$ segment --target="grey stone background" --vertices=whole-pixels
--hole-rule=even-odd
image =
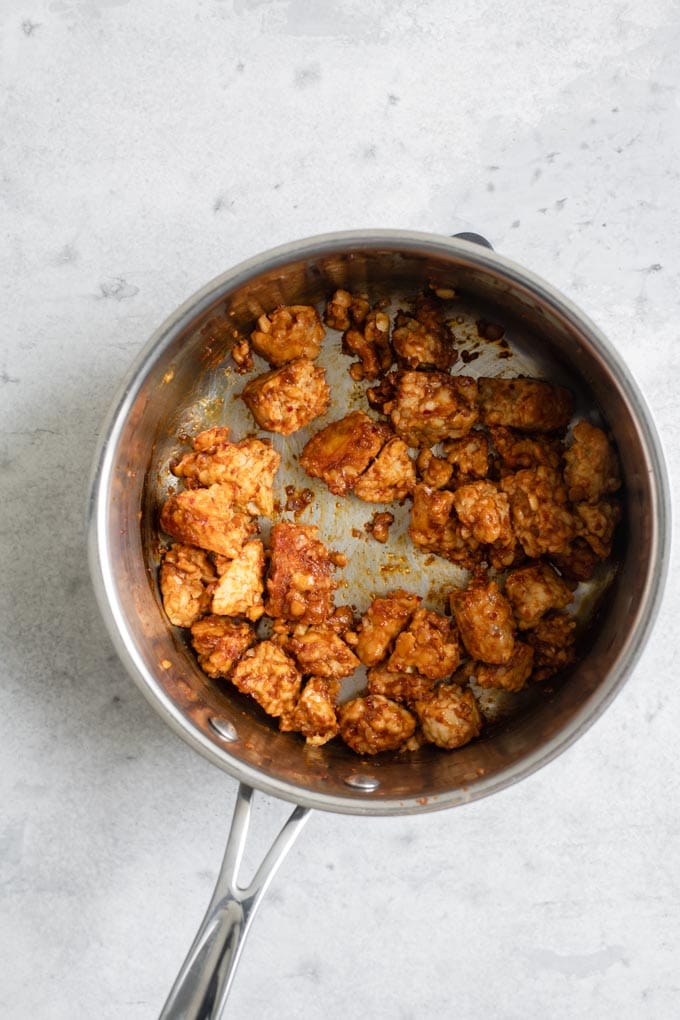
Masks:
[[[485,233],[500,251],[542,274],[592,316],[620,349],[652,407],[672,473],[678,474],[680,175],[678,4],[668,0],[516,4],[490,0],[316,0],[5,0],[0,8],[0,200],[2,204],[0,394],[0,1016],[5,1020],[140,1020],[157,1015],[210,896],[228,826],[236,784],[180,742],[153,713],[117,661],[93,600],[85,554],[84,519],[88,477],[100,423],[119,380],[156,325],[199,286],[243,258],[281,242],[334,229],[371,226]],[[624,691],[596,726],[556,763],[499,796],[447,813],[382,821],[317,814],[285,863],[255,925],[232,993],[229,1015],[260,1020],[367,1018],[656,1019],[678,1016],[680,918],[677,639],[680,592],[675,561],[655,633]],[[255,818],[268,831],[283,814],[280,804],[262,799]]]

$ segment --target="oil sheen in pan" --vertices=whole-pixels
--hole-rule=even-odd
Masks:
[[[169,471],[169,463],[188,449],[188,441],[202,429],[216,425],[227,425],[235,442],[251,434],[268,438],[282,457],[273,492],[277,507],[286,507],[286,486],[298,491],[309,488],[314,495],[308,506],[296,514],[277,509],[272,522],[285,519],[318,526],[321,538],[329,548],[346,556],[348,565],[336,571],[336,605],[349,604],[361,615],[374,597],[400,587],[420,595],[426,607],[444,613],[449,590],[464,586],[470,576],[466,570],[439,557],[416,550],[408,536],[410,499],[401,504],[368,504],[349,494],[341,498],[330,493],[321,481],[308,477],[298,463],[299,454],[310,437],[326,425],[359,408],[373,415],[364,393],[373,383],[353,381],[347,371],[354,358],[341,353],[341,332],[327,328],[318,362],[325,370],[332,397],[328,412],[290,437],[259,431],[239,395],[247,381],[270,367],[255,355],[256,367],[245,376],[236,372],[230,357],[214,366],[203,368],[194,392],[201,395],[181,410],[163,440],[156,447],[154,502],[159,506],[177,486],[177,480]],[[561,365],[533,353],[542,349],[535,336],[530,340],[520,323],[501,318],[492,311],[456,298],[446,302],[446,317],[454,333],[459,356],[451,373],[476,376],[532,376],[570,387],[575,397],[575,418],[586,416],[597,424],[598,416]],[[473,686],[487,722],[498,721],[520,711],[542,694],[539,687],[531,687],[518,694]],[[614,564],[603,564],[591,581],[578,585],[570,611],[575,611],[581,632],[587,628],[615,572]],[[375,511],[388,510],[395,516],[385,545],[377,542],[366,529]],[[345,700],[364,688],[366,679],[363,667],[344,682],[340,700]],[[482,319],[504,326],[503,338],[491,340],[480,337],[477,324]],[[393,296],[386,309],[392,322],[397,309],[408,308],[414,294]],[[261,538],[268,543],[271,521],[259,518]],[[259,624],[261,636],[266,636],[267,619]],[[383,294],[371,293],[372,302],[387,297]]]

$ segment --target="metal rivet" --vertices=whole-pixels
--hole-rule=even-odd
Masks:
[[[347,785],[366,792],[374,792],[380,785],[380,781],[373,776],[362,774],[353,774],[347,777],[343,780]]]
[[[225,741],[232,742],[238,740],[238,733],[233,723],[226,718],[214,717],[209,718],[209,724],[214,731]]]

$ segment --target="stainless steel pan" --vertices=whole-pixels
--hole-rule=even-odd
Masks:
[[[465,239],[392,231],[360,231],[324,235],[281,247],[248,261],[217,278],[177,310],[157,331],[132,367],[102,431],[91,494],[90,547],[92,571],[99,604],[123,663],[157,711],[183,739],[241,783],[222,871],[208,912],[161,1016],[205,1019],[220,1016],[247,928],[273,874],[313,808],[357,814],[393,815],[438,810],[486,796],[527,776],[562,752],[594,722],[619,690],[643,647],[658,608],[665,574],[670,530],[668,487],[661,452],[650,415],[628,370],[596,326],[563,296],[534,275],[483,246]],[[477,374],[528,373],[567,383],[577,394],[578,412],[605,421],[617,441],[625,482],[625,512],[614,570],[602,574],[582,599],[584,657],[549,694],[535,689],[521,698],[489,701],[485,709],[491,721],[484,738],[451,754],[427,748],[411,754],[361,759],[336,742],[315,749],[276,729],[276,724],[240,695],[212,682],[200,671],[182,633],[168,626],[157,591],[158,509],[170,482],[167,463],[178,450],[178,436],[222,421],[242,435],[253,427],[235,394],[244,386],[229,357],[234,331],[247,335],[257,315],[283,303],[320,303],[338,286],[398,302],[428,285],[457,291],[452,313],[477,360],[453,369]],[[403,539],[404,521],[394,523],[394,546],[388,550],[360,535],[371,509],[350,499],[340,504],[318,490],[318,500],[304,521],[317,521],[332,545],[350,556],[344,599],[363,610],[374,591],[402,584],[436,605],[442,591],[460,582],[456,569],[445,562],[427,568]],[[244,845],[253,788],[297,804],[250,886],[238,886],[238,868]],[[334,416],[360,398],[336,339],[330,339],[321,357],[332,382]],[[491,345],[478,343],[474,323],[479,317],[504,324],[514,354],[509,362]],[[276,437],[286,483],[310,485],[293,457],[307,436]]]

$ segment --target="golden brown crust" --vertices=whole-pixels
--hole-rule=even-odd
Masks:
[[[397,313],[392,338],[394,350],[401,366],[410,369],[431,368],[444,372],[448,371],[457,359],[453,333],[446,324],[441,306],[434,300],[421,297],[416,303],[412,314],[401,311]]]
[[[500,491],[493,483],[486,481],[477,481],[457,488],[453,494],[453,505],[460,520],[470,531],[474,539],[481,544],[491,544],[498,543],[503,547],[508,547],[514,541],[511,527],[509,502],[506,494]]]
[[[382,378],[376,386],[368,388],[365,395],[368,403],[371,408],[383,415],[388,415],[394,406],[398,374],[396,371],[392,371]]]
[[[433,489],[439,489],[447,487],[454,474],[454,468],[448,461],[435,456],[431,449],[425,448],[420,450],[416,460],[416,466],[419,477],[422,483]]]
[[[395,519],[393,514],[387,510],[382,512],[375,512],[372,516],[371,520],[364,526],[367,532],[372,535],[375,540],[382,544],[387,543],[389,536],[389,530]]]
[[[205,551],[194,547],[176,543],[162,553],[159,580],[164,609],[171,623],[179,627],[189,627],[199,618],[207,612],[210,606],[210,586],[216,579],[215,570]]]
[[[213,678],[228,677],[237,661],[256,640],[255,632],[250,624],[233,620],[222,616],[208,615],[197,621],[191,627],[192,644],[197,654],[200,666],[207,675]]]
[[[337,495],[343,495],[354,486],[358,478],[366,469],[393,433],[385,424],[376,422],[362,411],[355,411],[321,429],[306,444],[299,458],[300,464],[309,476],[323,479],[331,492]]]
[[[363,323],[370,310],[370,303],[366,295],[355,295],[343,289],[337,289],[328,300],[324,312],[324,321],[329,327],[342,331],[349,329],[351,325],[359,326]]]
[[[503,664],[509,662],[514,649],[514,620],[510,604],[500,592],[495,581],[473,581],[466,589],[452,592],[450,596],[451,609],[455,617],[463,644],[473,659],[495,664]]]
[[[439,684],[432,697],[415,703],[415,710],[425,737],[428,741],[443,749],[454,749],[465,745],[480,734],[483,722],[480,710],[473,693],[454,684]]]
[[[396,750],[412,736],[416,727],[416,721],[413,715],[402,706],[381,695],[371,695],[355,698],[339,708],[339,720],[340,734],[345,742],[359,755],[369,755]]]
[[[264,614],[263,597],[264,584],[263,580],[265,563],[263,542],[255,540],[246,543],[235,559],[218,564],[219,579],[213,589],[212,612],[217,615],[236,616],[243,616],[252,621],[256,621]]]
[[[274,367],[279,367],[297,358],[301,357],[312,360],[318,356],[325,333],[323,326],[314,307],[303,305],[279,306],[271,313],[261,315],[257,322],[258,328],[251,333],[251,347]]]
[[[492,664],[480,662],[474,664],[471,668],[479,687],[484,688],[503,689],[510,692],[517,692],[523,689],[532,673],[534,654],[534,649],[529,645],[519,641],[515,641],[513,653],[509,661],[504,664]]]
[[[467,376],[452,376],[436,371],[405,371],[398,374],[394,402],[390,415],[396,433],[411,447],[430,446],[445,439],[459,438],[467,434],[478,419],[477,392],[477,380]]]
[[[193,451],[197,453],[212,454],[225,445],[229,443],[230,429],[226,426],[213,426],[213,427],[203,430],[195,436],[192,442]]]
[[[396,671],[413,671],[431,680],[441,680],[451,675],[460,664],[460,646],[455,628],[450,619],[424,608],[419,608],[414,613],[407,627],[398,634],[394,645],[394,649],[387,663],[387,668]]]
[[[488,561],[489,565],[498,571],[504,571],[510,567],[520,565],[526,558],[523,550],[517,541],[513,531],[508,541],[499,541],[486,547],[485,552],[485,557]]]
[[[479,559],[481,554],[480,545],[458,518],[454,509],[454,493],[446,490],[435,490],[425,485],[418,484],[414,489],[409,531],[409,535],[414,545],[424,552],[431,552],[466,567],[473,566]]]
[[[338,634],[331,628],[323,625],[318,627],[309,627],[300,633],[294,632],[285,644],[285,651],[295,658],[298,666],[303,675],[314,675],[321,678],[340,679],[351,675],[360,665],[359,660]]]
[[[364,501],[374,503],[400,502],[412,491],[416,481],[415,468],[408,452],[408,446],[400,439],[394,436],[383,446],[373,463],[363,472],[354,485],[354,494]]]
[[[360,360],[350,367],[350,376],[357,381],[362,379],[374,380],[387,371],[393,362],[393,354],[390,342],[390,317],[378,307],[368,313],[360,326],[355,326],[347,329],[343,336],[342,346],[344,353],[356,355]]]
[[[324,625],[333,630],[345,639],[348,633],[354,631],[358,621],[355,619],[352,607],[347,605],[341,605],[334,608],[331,614],[326,620]]]
[[[525,639],[534,648],[534,669],[531,678],[536,681],[542,681],[551,677],[574,662],[576,657],[574,648],[576,621],[568,614],[556,613],[544,617],[534,629],[526,632]]]
[[[303,427],[327,410],[330,403],[330,390],[327,384],[324,369],[307,358],[298,358],[279,368],[263,374],[250,381],[241,393],[241,397],[246,404],[258,425],[263,429],[288,436]]]
[[[270,543],[271,554],[269,574],[266,584],[268,595],[265,610],[269,616],[306,624],[320,624],[331,614],[333,593],[336,586],[332,578],[333,565],[326,547],[318,538],[318,527],[309,525],[299,525],[281,521],[272,528]]]
[[[525,468],[544,466],[559,472],[562,466],[563,448],[560,441],[548,435],[535,435],[518,432],[503,426],[489,428],[495,451],[499,459],[501,476]]]
[[[508,496],[510,502],[513,528],[517,539],[528,557],[537,559],[546,554],[560,554],[566,551],[576,532],[574,519],[567,504],[567,494],[560,475],[548,468],[540,466],[532,469],[524,469],[501,478],[500,487]]]
[[[234,443],[216,441],[214,436],[206,440],[202,432],[194,441],[194,452],[184,456],[170,467],[176,476],[184,478],[189,486],[209,486],[217,483],[233,485],[233,499],[235,506],[251,514],[271,515],[274,509],[273,482],[280,463],[280,454],[272,448],[270,442],[253,438]],[[210,448],[205,450],[205,442],[210,442]]]
[[[368,690],[370,694],[380,694],[394,701],[411,704],[418,700],[429,698],[434,690],[435,681],[415,672],[395,671],[384,666],[374,666],[367,670]]]
[[[452,479],[457,484],[461,484],[478,479],[486,478],[489,472],[489,442],[487,434],[479,429],[474,429],[461,439],[446,440],[443,444],[445,455],[452,468]]]
[[[356,653],[362,663],[368,666],[376,665],[385,658],[394,639],[407,625],[411,617],[420,604],[420,596],[398,589],[382,597],[374,599],[361,620],[357,633]]]
[[[482,421],[488,426],[505,426],[528,432],[554,432],[566,429],[573,413],[573,399],[569,390],[537,379],[519,378],[506,379],[481,377],[479,381],[479,402]]]
[[[242,693],[251,695],[269,715],[287,718],[294,712],[298,698],[302,679],[292,660],[272,641],[261,641],[253,648],[246,652],[237,664],[230,677],[231,681]]]
[[[234,489],[232,485],[214,484],[209,487],[182,491],[169,497],[161,510],[160,523],[163,530],[184,544],[194,545],[230,558],[236,557],[248,537],[257,532],[257,525],[252,518],[234,507]]]
[[[339,731],[337,716],[337,701],[340,685],[339,681],[313,676],[305,684],[293,713],[280,728],[288,728],[304,734],[307,744],[314,746],[323,745],[336,736]]]
[[[511,604],[519,630],[525,630],[536,626],[544,615],[550,610],[566,608],[573,599],[573,590],[556,572],[549,564],[541,562],[517,569],[508,574],[505,583],[505,594]]]
[[[254,366],[254,361],[249,340],[244,337],[236,337],[231,347],[231,357],[235,366],[235,371],[239,374],[245,374],[253,370]]]
[[[610,500],[602,500],[596,503],[578,503],[574,508],[577,534],[586,541],[596,556],[602,560],[607,559],[611,553],[614,532],[621,516],[621,509],[619,504]]]
[[[619,463],[617,456],[611,443],[603,431],[584,420],[577,423],[572,430],[573,442],[564,455],[564,478],[570,500],[575,503],[585,502],[594,503],[603,497],[618,490],[621,484]]]
[[[551,560],[567,580],[579,582],[586,581],[593,577],[599,559],[590,546],[583,538],[576,537],[562,553],[550,555]]]

